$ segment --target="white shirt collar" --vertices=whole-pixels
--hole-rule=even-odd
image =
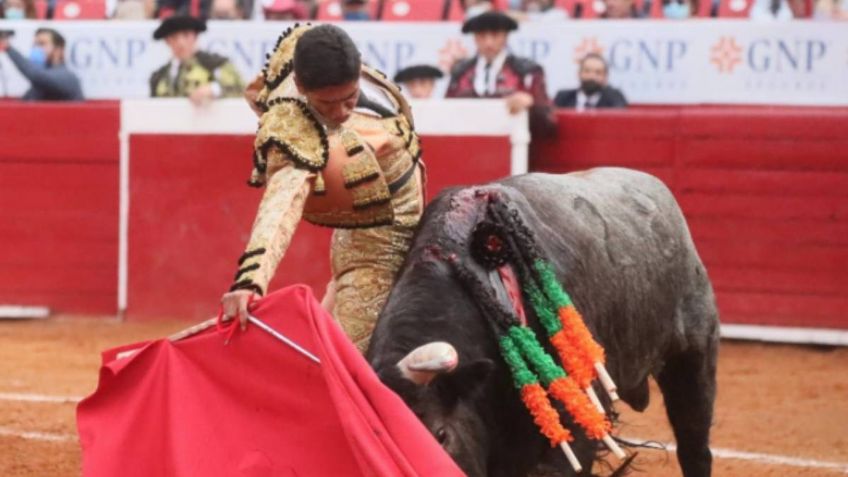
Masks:
[[[488,82],[486,80],[486,59],[478,54],[475,70],[474,85],[474,90],[478,96],[487,96],[495,94],[497,87],[497,78],[503,66],[508,55],[506,47],[492,61],[489,69]]]
[[[596,107],[600,99],[601,93],[599,92],[594,93],[591,95],[586,95],[582,89],[578,89],[576,101],[576,110],[581,111],[587,109],[587,106]]]

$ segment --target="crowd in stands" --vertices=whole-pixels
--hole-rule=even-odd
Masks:
[[[553,134],[555,123],[553,112],[555,107],[570,108],[582,111],[598,108],[622,108],[628,105],[623,93],[608,85],[608,65],[602,56],[596,53],[587,54],[578,64],[578,88],[559,91],[553,101],[548,97],[544,69],[531,59],[512,54],[507,45],[508,35],[519,28],[519,22],[511,16],[497,10],[488,10],[466,19],[461,26],[462,33],[472,35],[476,49],[474,54],[454,58],[452,64],[445,65],[450,74],[446,98],[500,98],[511,114],[527,111],[529,115],[531,134],[547,136]],[[150,75],[150,96],[155,98],[170,97],[186,97],[198,106],[218,98],[244,96],[249,99],[263,83],[261,76],[246,86],[238,71],[226,57],[198,49],[198,36],[207,30],[206,20],[183,14],[174,14],[163,20],[153,34],[155,40],[165,42],[171,51],[169,60]],[[64,55],[65,40],[57,30],[42,28],[37,30],[28,59],[11,45],[8,36],[0,35],[0,53],[5,53],[30,84],[30,88],[24,96],[24,100],[83,100],[79,79],[65,66]],[[445,75],[441,69],[431,65],[414,65],[397,72],[394,79],[400,86],[403,94],[413,99],[433,99],[435,81]]]
[[[17,19],[163,19],[175,14],[186,14],[205,19],[228,20],[250,19],[257,20],[434,21],[449,20],[460,21],[490,9],[504,11],[519,21],[563,21],[567,19],[620,18],[654,18],[681,19],[703,17],[748,17],[754,20],[777,21],[804,18],[823,20],[848,20],[848,0],[0,0],[0,18],[12,20]]]

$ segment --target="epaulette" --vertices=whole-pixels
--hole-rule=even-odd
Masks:
[[[281,97],[269,101],[268,110],[261,118],[255,141],[255,172],[263,175],[267,166],[267,153],[270,146],[277,146],[296,166],[319,172],[326,166],[329,156],[329,143],[324,127],[309,109],[306,103],[296,98]]]
[[[464,74],[470,69],[474,67],[477,61],[477,56],[471,58],[467,58],[459,61],[451,68],[451,77],[456,78]]]
[[[220,67],[229,61],[228,58],[214,53],[202,51],[198,51],[195,55],[197,62],[206,69],[210,71],[213,71]]]
[[[390,99],[399,112],[405,116],[410,126],[414,128],[414,124],[411,109],[405,97],[402,93],[399,86],[389,79],[387,75],[381,71],[368,65],[364,64],[361,67],[362,73],[376,83],[386,91]]]
[[[537,72],[543,70],[542,66],[531,59],[524,57],[520,57],[513,55],[509,55],[505,61],[521,76]]]
[[[279,86],[293,70],[293,61],[295,49],[298,39],[307,31],[312,28],[312,24],[296,25],[287,29],[281,34],[272,53],[268,54],[266,63],[262,73],[264,77],[265,85],[267,92],[266,96]]]

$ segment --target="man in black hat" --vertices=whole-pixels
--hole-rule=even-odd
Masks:
[[[240,97],[244,88],[241,78],[237,70],[224,56],[197,50],[197,35],[207,29],[204,21],[190,16],[181,16],[168,17],[153,33],[154,40],[164,39],[172,53],[172,59],[152,74],[150,84],[152,97],[189,97],[194,104],[201,104],[220,97]]]
[[[509,111],[514,114],[529,109],[531,131],[533,135],[552,135],[555,130],[552,103],[546,92],[544,69],[531,59],[516,56],[510,53],[507,48],[508,33],[517,29],[518,25],[514,19],[500,12],[488,11],[466,21],[462,28],[462,33],[473,33],[478,54],[472,58],[461,61],[453,67],[451,79],[446,98],[505,98]]]
[[[432,96],[436,81],[444,76],[441,70],[433,66],[427,65],[415,65],[403,69],[397,72],[393,80],[402,86],[403,91],[411,98],[416,99],[430,99]]]

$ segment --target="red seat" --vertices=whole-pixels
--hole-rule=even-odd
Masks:
[[[575,16],[575,12],[576,6],[579,1],[577,0],[558,0],[554,2],[555,6],[562,9],[566,11],[569,17],[574,18]]]
[[[755,0],[720,0],[718,12],[718,17],[725,18],[748,18],[750,10]]]
[[[58,20],[97,20],[106,18],[105,2],[102,0],[60,0],[56,2],[53,14],[53,19]],[[47,5],[46,1],[41,0],[36,2],[36,10],[38,18],[42,19],[46,18]]]
[[[463,21],[465,13],[462,8],[459,0],[446,0],[449,4],[447,20],[452,21]]]
[[[385,0],[380,18],[385,21],[438,21],[443,20],[446,1],[444,0]]]
[[[452,21],[459,21],[461,22],[465,20],[465,12],[461,4],[460,0],[447,0],[449,3],[447,20]],[[495,10],[503,11],[507,9],[508,0],[494,0],[492,3]]]
[[[598,18],[603,14],[602,3],[600,0],[576,0],[574,4],[574,17],[584,19],[593,19]],[[580,16],[576,17],[577,10],[580,10]]]
[[[320,3],[316,13],[315,20],[328,21],[342,21],[342,10],[341,1],[337,0],[328,0]],[[377,6],[379,2],[375,0],[370,0],[368,6],[370,16],[372,20],[379,20],[378,15]]]
[[[712,0],[699,0],[698,10],[694,16],[703,18],[707,18],[711,16]]]

